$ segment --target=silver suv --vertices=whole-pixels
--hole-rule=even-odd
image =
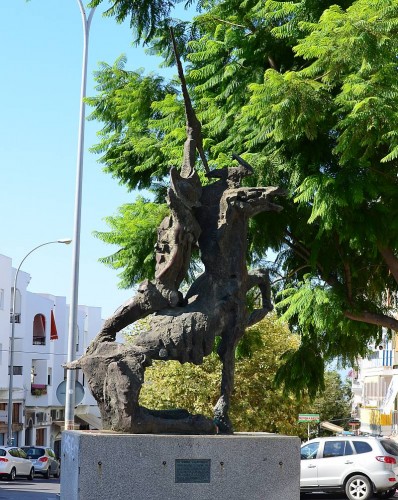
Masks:
[[[310,440],[301,446],[301,468],[300,493],[321,491],[326,492],[344,492],[349,500],[369,500],[375,492],[379,498],[388,498],[393,496],[398,485],[398,444],[391,439],[366,436],[338,436],[334,437],[322,437]]]

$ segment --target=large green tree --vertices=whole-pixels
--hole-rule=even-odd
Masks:
[[[395,0],[347,0],[247,1],[233,0],[200,2],[201,11],[191,26],[161,16],[153,23],[143,18],[145,29],[139,27],[134,3],[122,0],[113,2],[151,44],[151,51],[163,56],[166,64],[171,64],[167,26],[173,23],[186,67],[187,79],[194,106],[203,125],[204,145],[211,169],[230,164],[231,151],[239,153],[254,166],[256,174],[247,181],[261,185],[273,184],[284,186],[288,192],[282,214],[258,216],[251,225],[249,263],[264,262],[270,248],[277,254],[273,267],[278,306],[300,337],[300,349],[285,352],[285,365],[280,368],[277,379],[299,390],[309,385],[322,387],[323,363],[339,355],[345,363],[366,352],[367,341],[379,335],[381,326],[396,330],[398,325],[390,298],[398,291],[397,171],[398,163],[397,101],[398,5]],[[92,117],[104,123],[96,150],[101,153],[105,169],[131,189],[145,187],[154,190],[156,202],[162,200],[168,169],[180,163],[185,132],[185,122],[178,82],[166,82],[159,77],[126,70],[125,61],[119,60],[112,66],[103,64],[97,74],[98,94],[89,100],[94,109]],[[291,369],[305,363],[316,368],[310,381],[307,372]],[[126,259],[119,264],[128,268],[137,264]]]
[[[324,12],[318,23],[300,23],[301,28],[309,33],[293,48],[298,57],[304,59],[303,68],[283,73],[271,69],[266,72],[262,83],[251,85],[251,97],[242,115],[241,127],[252,133],[248,142],[264,148],[258,155],[274,155],[283,165],[283,171],[291,175],[289,183],[296,216],[288,221],[284,239],[286,246],[278,256],[281,267],[289,278],[284,283],[282,307],[286,308],[285,316],[301,330],[303,339],[302,349],[320,347],[325,356],[362,353],[367,341],[384,327],[396,330],[398,325],[393,306],[387,296],[396,293],[398,276],[396,211],[397,181],[396,105],[397,101],[396,69],[398,5],[392,1],[359,0],[346,10],[335,5]],[[260,121],[267,133],[264,139],[259,129],[252,131],[253,119]],[[300,358],[300,353],[293,353],[290,362]],[[284,370],[285,380],[289,380],[289,372]]]

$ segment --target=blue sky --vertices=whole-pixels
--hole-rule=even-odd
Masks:
[[[0,81],[1,110],[0,129],[1,184],[0,209],[0,253],[11,257],[15,268],[32,248],[44,242],[72,236],[73,230],[79,110],[83,37],[80,11],[76,0],[13,0],[0,2],[0,45],[3,75]],[[103,173],[97,156],[87,150],[97,142],[96,133],[101,125],[95,122],[86,122],[83,192],[79,292],[79,303],[103,308],[103,318],[108,316],[133,293],[117,288],[117,273],[98,262],[98,258],[110,254],[114,249],[91,236],[94,230],[108,230],[103,218],[116,212],[118,206],[134,200],[135,193],[129,193],[108,175]],[[90,32],[87,95],[94,95],[93,71],[97,70],[99,60],[111,64],[122,52],[128,56],[128,70],[143,67],[148,71],[158,71],[159,60],[132,46],[132,36],[128,23],[120,25],[113,19],[101,16],[108,4],[104,3],[95,11]],[[22,268],[31,274],[30,291],[51,293],[64,296],[70,301],[72,273],[72,246],[50,245],[39,249],[28,257]],[[90,108],[86,108],[86,115],[90,113]]]

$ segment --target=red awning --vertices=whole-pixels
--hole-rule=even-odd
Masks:
[[[51,310],[51,325],[50,336],[50,340],[56,340],[58,339],[58,335],[55,320],[53,310]]]

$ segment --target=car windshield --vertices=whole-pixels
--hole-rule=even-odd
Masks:
[[[6,450],[2,449],[0,449],[0,456],[5,456],[6,454]]]
[[[26,452],[29,458],[38,458],[44,455],[44,453],[45,453],[43,449],[35,448],[31,448]]]
[[[390,440],[382,440],[381,443],[383,447],[387,453],[393,455],[398,456],[398,445],[394,442]]]

